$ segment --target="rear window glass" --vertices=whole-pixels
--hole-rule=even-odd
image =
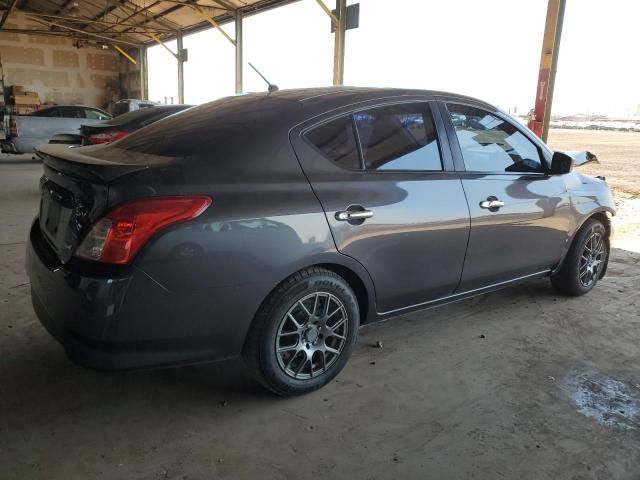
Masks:
[[[265,97],[261,98],[246,95],[226,98],[186,110],[182,113],[151,124],[114,143],[117,148],[151,155],[174,157],[187,157],[199,155],[215,158],[216,154],[222,154],[229,149],[235,150],[238,146],[253,145],[256,137],[266,135],[269,130],[279,128],[282,123],[282,111],[283,103],[276,98]]]
[[[345,168],[355,170],[361,170],[362,168],[351,116],[346,116],[326,123],[309,131],[305,134],[305,138],[319,150],[325,156],[337,164]]]
[[[163,117],[171,115],[180,111],[185,110],[189,106],[171,107],[152,107],[144,108],[123,114],[112,119],[104,123],[109,125],[118,126],[131,123],[134,124],[140,124],[144,125]]]
[[[400,105],[386,106],[356,113],[354,116],[366,169],[371,170],[401,170],[424,171],[442,171],[442,165],[436,132],[429,106],[423,103],[411,103]]]

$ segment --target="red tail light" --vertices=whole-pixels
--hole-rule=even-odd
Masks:
[[[18,132],[17,125],[15,118],[11,117],[10,116],[9,123],[9,134],[14,137],[18,136]]]
[[[75,256],[104,263],[117,264],[127,264],[134,258],[137,253],[152,236],[161,230],[175,224],[193,219],[202,214],[211,203],[211,198],[203,196],[191,196],[187,197],[162,197],[145,199],[136,201],[116,207],[95,224],[76,252]]]
[[[113,142],[119,139],[126,137],[130,133],[126,131],[116,131],[112,132],[92,134],[87,137],[90,144],[101,144]]]

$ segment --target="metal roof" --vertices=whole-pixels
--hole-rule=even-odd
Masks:
[[[0,8],[5,11],[0,20],[0,30],[9,31],[3,25],[6,18],[16,11],[22,11],[34,25],[34,29],[19,29],[23,33],[49,33],[100,42],[113,43],[129,46],[138,46],[154,42],[153,35],[163,40],[174,38],[179,30],[185,33],[206,28],[232,20],[237,12],[247,15],[288,3],[297,0],[193,0],[189,1],[167,0],[2,0],[0,4]]]

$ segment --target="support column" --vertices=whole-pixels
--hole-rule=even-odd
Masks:
[[[557,24],[555,30],[555,34],[551,64],[548,91],[548,97],[545,108],[542,132],[542,139],[545,143],[548,137],[548,133],[551,116],[551,111],[553,99],[559,52],[563,25],[566,0],[560,0],[557,18]]]
[[[139,59],[140,91],[140,99],[147,99],[148,95],[147,62],[146,49],[145,45],[139,48]]]
[[[334,52],[333,83],[335,85],[342,85],[344,81],[344,63],[346,23],[346,11],[347,9],[346,0],[336,0],[336,10],[338,21],[335,27]]]
[[[235,93],[237,94],[242,93],[243,89],[243,29],[242,31],[243,23],[243,16],[241,11],[236,11],[235,16]]]
[[[559,51],[566,0],[548,0],[548,7],[542,48],[538,83],[533,117],[529,120],[529,128],[544,141],[547,140],[556,74]]]
[[[178,104],[184,104],[184,65],[183,42],[183,36],[182,31],[177,31],[177,48],[178,52],[177,56],[178,66]]]

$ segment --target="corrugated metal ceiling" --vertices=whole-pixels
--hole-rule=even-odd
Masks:
[[[248,14],[288,3],[296,0],[206,0],[188,1],[166,0],[18,0],[14,8],[30,16],[30,20],[39,25],[38,29],[45,30],[89,40],[119,43],[130,46],[146,44],[154,41],[151,34],[163,39],[174,37],[177,31],[188,32],[212,26],[206,16],[218,23],[223,23],[232,19],[237,11]],[[4,0],[4,9],[12,6],[13,0]]]

